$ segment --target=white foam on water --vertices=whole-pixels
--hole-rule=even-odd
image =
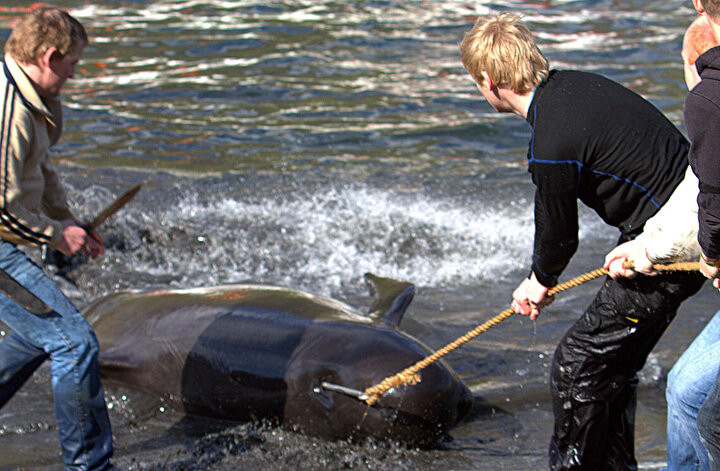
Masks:
[[[209,203],[199,203],[196,196],[188,196],[176,207],[163,214],[146,215],[147,223],[157,225],[161,220],[163,232],[186,231],[185,240],[203,245],[201,251],[169,247],[168,259],[138,268],[157,275],[163,272],[176,273],[180,265],[197,281],[199,272],[205,274],[207,283],[232,279],[322,280],[323,287],[338,287],[369,272],[410,280],[419,285],[438,286],[449,283],[475,283],[480,279],[492,279],[527,265],[532,243],[532,205],[522,203],[492,207],[479,202],[477,209],[461,207],[449,201],[429,199],[421,195],[408,195],[368,188],[336,188],[323,193],[295,197],[269,198],[258,203],[249,203],[228,198]],[[215,266],[212,275],[207,269]]]

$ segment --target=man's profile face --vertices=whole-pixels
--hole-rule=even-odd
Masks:
[[[74,51],[62,57],[56,50],[50,55],[49,60],[41,60],[39,65],[41,73],[35,84],[40,95],[44,97],[58,97],[66,81],[74,75],[76,66],[80,59],[85,45],[81,45]]]
[[[490,88],[487,81],[483,81],[482,83],[476,81],[476,86],[480,92],[489,104],[498,112],[502,113],[509,112],[513,111],[505,101],[503,101],[497,92],[497,88],[493,89]]]

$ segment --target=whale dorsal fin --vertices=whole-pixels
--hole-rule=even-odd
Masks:
[[[374,302],[370,309],[368,315],[373,318],[381,318],[383,322],[392,327],[397,327],[414,296],[415,288],[412,283],[377,276],[371,273],[366,273],[365,277],[371,289],[371,293],[375,298]]]

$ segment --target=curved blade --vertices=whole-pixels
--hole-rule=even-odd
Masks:
[[[4,270],[0,269],[0,292],[4,294],[21,307],[34,314],[43,317],[54,311],[48,305],[22,285]]]
[[[87,229],[95,229],[116,212],[135,196],[139,191],[142,186],[142,183],[136,185],[121,195],[101,212],[91,221],[87,225]]]

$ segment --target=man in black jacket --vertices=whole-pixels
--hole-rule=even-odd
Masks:
[[[497,111],[514,113],[526,119],[533,129],[528,152],[529,169],[535,186],[535,241],[530,274],[513,293],[512,309],[533,319],[553,300],[547,294],[569,262],[578,245],[578,199],[595,211],[605,222],[620,229],[620,243],[630,240],[641,232],[645,223],[664,205],[684,177],[689,146],[687,140],[655,107],[627,88],[596,74],[576,71],[551,70],[535,44],[531,34],[516,15],[507,13],[479,19],[461,43],[462,62],[484,97]],[[637,374],[683,300],[698,291],[703,281],[701,274],[676,272],[662,277],[642,277],[635,279],[607,279],[591,305],[561,340],[554,354],[550,382],[555,422],[549,453],[551,469],[636,469],[633,442]]]
[[[715,287],[720,289],[720,46],[716,46],[701,54],[694,63],[701,80],[690,92],[686,98],[684,115],[687,132],[692,144],[690,154],[690,163],[699,181],[698,212],[699,229],[698,240],[703,253],[700,263],[701,270],[706,277],[712,280]],[[720,376],[718,376],[712,389],[704,400],[698,414],[697,423],[699,432],[708,450],[711,470],[720,470]],[[693,0],[694,6],[706,21],[717,45],[720,37],[720,0]],[[715,335],[708,339],[707,328],[700,334],[705,350],[697,357],[699,361],[705,361],[708,368],[717,368],[717,362],[712,362],[713,356],[708,353],[720,343],[717,331],[710,332]],[[720,315],[719,311],[708,324],[710,326]],[[700,343],[697,339],[693,344]]]

